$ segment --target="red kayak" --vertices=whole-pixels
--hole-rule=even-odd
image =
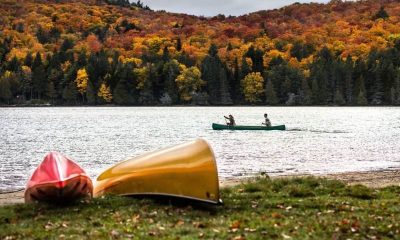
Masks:
[[[50,152],[45,157],[43,161],[34,172],[31,178],[28,182],[25,194],[25,202],[27,203],[35,201],[56,202],[68,202],[85,197],[91,197],[93,192],[93,185],[90,178],[83,169],[78,166],[75,162],[57,152]]]

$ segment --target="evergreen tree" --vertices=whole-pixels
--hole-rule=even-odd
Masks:
[[[170,60],[170,56],[169,51],[167,46],[165,46],[163,50],[162,61],[165,63],[169,61]]]
[[[47,86],[46,92],[46,96],[50,99],[52,104],[54,104],[54,101],[57,96],[57,92],[55,88],[54,82],[53,81],[49,81],[48,85]]]
[[[176,47],[176,49],[179,53],[182,49],[182,45],[181,40],[179,37],[177,40]]]
[[[255,50],[253,44],[248,50],[245,56],[251,58],[253,64],[252,65],[252,72],[264,72],[263,57],[264,53],[260,50],[259,49]]]
[[[391,104],[396,105],[400,105],[400,69],[398,69],[397,72],[397,76],[394,82],[393,86],[391,90],[391,98],[392,96]]]
[[[12,95],[10,83],[7,78],[8,77],[2,76],[0,79],[0,100],[8,104],[10,103],[10,99],[12,98]]]
[[[11,60],[11,61],[8,62],[6,70],[13,72],[17,72],[20,71],[21,67],[19,61],[15,55]]]
[[[386,11],[383,6],[381,6],[379,11],[375,14],[373,18],[374,20],[381,19],[385,19],[389,18],[389,16],[387,12]]]
[[[172,60],[164,64],[163,71],[163,75],[165,78],[165,94],[169,94],[168,95],[171,99],[171,103],[173,104],[177,104],[179,103],[179,99],[178,88],[177,88],[175,80],[180,73],[179,69],[179,65],[178,61],[174,60]]]
[[[233,104],[229,91],[228,82],[227,76],[225,68],[221,68],[219,74],[219,78],[221,83],[220,94],[220,103],[223,105],[229,105]]]
[[[223,80],[221,78],[220,69],[224,67],[218,55],[218,50],[216,44],[211,44],[207,57],[203,60],[201,68],[202,72],[201,73],[202,78],[207,84],[210,103],[216,105],[223,104],[222,99],[221,93],[225,93],[229,91],[229,87],[227,83],[222,83]]]
[[[30,67],[31,69],[33,61],[33,57],[31,52],[29,52],[26,56],[24,61],[24,65]]]
[[[32,75],[33,89],[38,99],[42,99],[41,98],[47,86],[47,77],[45,72],[45,68],[42,61],[41,56],[39,53],[37,53],[34,61],[32,67]]]
[[[97,91],[92,82],[93,81],[88,81],[86,92],[86,95],[87,103],[91,105],[95,105],[97,102]]]
[[[311,100],[312,98],[312,103],[316,105],[320,104],[319,97],[319,88],[317,80],[314,77],[312,80],[312,86],[311,90],[312,94]]]
[[[353,102],[353,81],[352,77],[353,63],[351,56],[348,56],[346,60],[345,66],[344,85],[344,89],[345,100],[347,103],[348,104],[352,104]]]
[[[357,98],[357,105],[367,105],[368,103],[365,86],[364,82],[364,78],[362,76],[357,80],[356,85],[356,91],[358,91]]]
[[[342,91],[341,92],[338,88],[335,94],[334,101],[334,103],[337,105],[345,105],[346,102],[345,101],[343,96]]]
[[[357,105],[367,105],[368,103],[367,99],[364,92],[361,89],[360,91],[357,98]]]
[[[233,69],[233,73],[231,83],[231,96],[234,104],[240,104],[244,102],[244,98],[243,93],[241,87],[241,79],[244,79],[240,76],[242,75],[241,70],[239,66],[238,60],[239,59],[235,58]],[[248,74],[247,72],[246,76]]]
[[[304,105],[310,105],[312,102],[312,93],[306,78],[303,78],[302,81],[301,86],[301,90],[300,95],[301,103]]]
[[[62,95],[64,100],[69,104],[75,104],[78,92],[73,81],[70,81],[65,87]]]
[[[244,79],[250,72],[251,74],[251,70],[249,64],[247,62],[245,57],[242,57],[241,68],[239,74],[239,76],[240,80]]]
[[[266,103],[269,105],[275,105],[279,103],[272,81],[273,80],[268,80],[266,86],[265,90],[266,98]]]

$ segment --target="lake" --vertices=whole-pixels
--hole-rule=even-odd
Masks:
[[[137,156],[143,153],[201,138],[206,139],[212,147],[216,156],[220,178],[241,177],[265,172],[272,175],[311,173],[315,174],[400,168],[400,107],[394,107],[48,107],[46,108],[0,108],[0,191],[8,191],[23,188],[36,166],[40,163],[47,152],[56,151],[63,153],[81,165],[93,179],[105,168],[131,156]],[[261,125],[264,113],[267,113],[273,125],[286,124],[287,131],[212,131],[211,123],[224,123],[223,115],[233,114],[238,125]]]

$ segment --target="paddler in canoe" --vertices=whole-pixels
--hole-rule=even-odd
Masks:
[[[271,127],[272,125],[271,126],[271,121],[269,119],[267,114],[265,112],[264,116],[265,120],[266,121],[261,124],[264,125],[267,127]]]
[[[225,120],[226,119],[230,121],[226,123],[228,124],[226,125],[231,126],[235,126],[236,124],[233,116],[230,114],[228,117],[224,116]]]

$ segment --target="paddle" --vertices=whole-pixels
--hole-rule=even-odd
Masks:
[[[224,115],[224,120],[225,120],[227,127],[229,125],[226,118],[225,117]]]

